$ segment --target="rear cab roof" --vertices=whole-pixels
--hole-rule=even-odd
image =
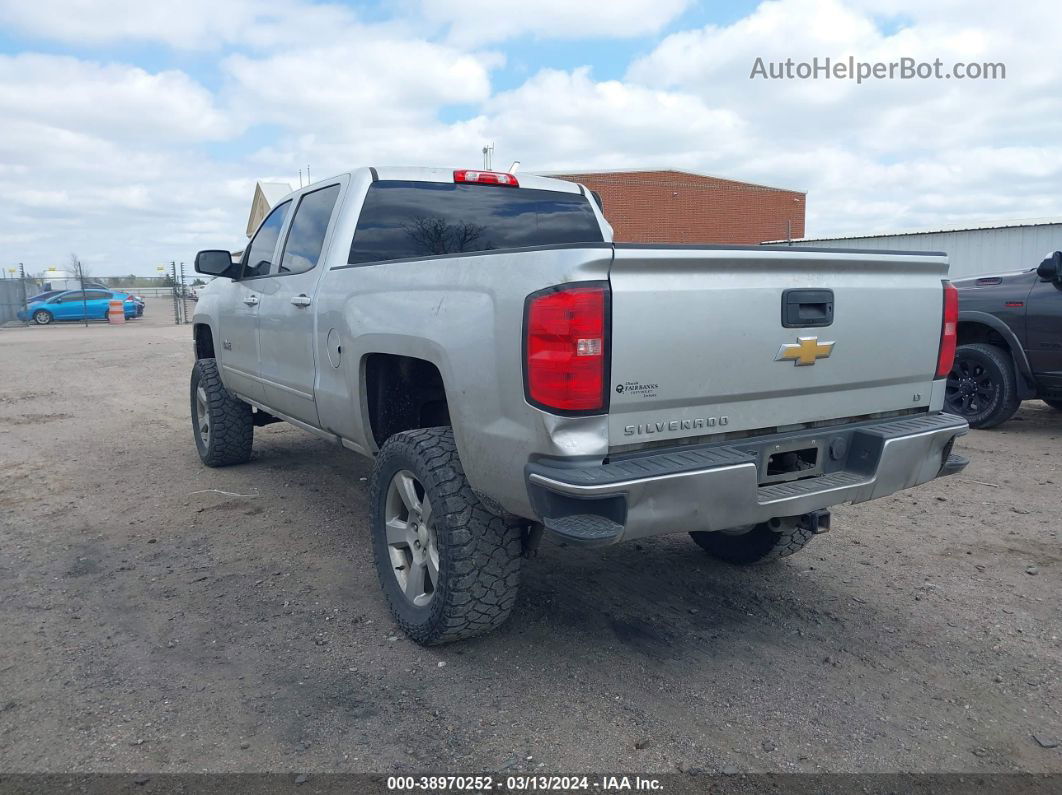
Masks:
[[[454,168],[437,168],[415,167],[383,166],[373,168],[379,180],[401,180],[444,183],[454,183]],[[525,174],[516,175],[520,188],[526,188],[578,194],[583,192],[580,185],[573,182],[534,175],[529,173]],[[468,169],[487,171],[489,169]]]

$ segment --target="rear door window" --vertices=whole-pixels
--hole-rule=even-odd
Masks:
[[[321,254],[328,226],[340,189],[340,185],[333,185],[306,194],[301,198],[290,226],[278,274],[307,272],[316,266]]]
[[[348,263],[357,264],[398,259],[545,245],[602,242],[601,230],[589,202],[582,194],[478,184],[437,183],[393,180],[373,182],[367,193],[351,246]]]

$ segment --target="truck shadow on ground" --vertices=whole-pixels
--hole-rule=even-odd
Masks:
[[[974,440],[981,436],[1014,434],[1024,436],[1045,436],[1049,438],[1062,436],[1062,412],[1053,409],[1037,400],[1024,402],[1012,418],[996,427],[984,430],[972,430],[970,434],[959,442],[960,446],[964,440]]]
[[[581,643],[623,648],[656,662],[682,659],[690,655],[726,658],[731,654],[747,655],[750,645],[766,648],[796,644],[835,634],[843,611],[867,626],[877,627],[895,622],[897,617],[869,604],[851,601],[848,593],[818,579],[802,576],[809,566],[796,558],[765,567],[746,569],[711,560],[684,535],[620,544],[607,550],[579,550],[547,544],[540,557],[527,563],[520,599],[512,621],[512,633],[563,635],[559,648]]]
[[[767,566],[739,567],[712,560],[684,534],[624,543],[604,548],[574,548],[547,537],[537,555],[524,563],[520,596],[508,624],[490,636],[449,647],[472,653],[538,656],[543,643],[549,643],[555,657],[578,656],[590,648],[633,652],[644,661],[679,661],[690,655],[717,657],[748,655],[750,645],[767,651],[780,645],[803,647],[821,659],[823,643],[844,631],[853,654],[862,638],[877,650],[882,633],[891,635],[890,644],[927,645],[933,639],[908,626],[904,616],[908,603],[897,594],[898,604],[876,606],[860,598],[856,584],[869,571],[849,560],[831,561],[831,545],[842,543],[837,532],[814,540],[804,552]],[[250,465],[271,470],[270,478],[257,479],[262,485],[279,475],[291,486],[311,486],[322,494],[348,494],[332,506],[350,517],[333,541],[360,564],[354,569],[355,587],[360,592],[376,588],[366,510],[370,461],[285,429],[266,444],[256,446],[256,458]],[[324,522],[313,515],[319,504],[310,500],[302,519],[310,527]]]

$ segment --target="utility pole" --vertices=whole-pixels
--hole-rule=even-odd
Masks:
[[[177,265],[175,261],[171,261],[170,266],[170,272],[172,283],[172,293],[175,324],[179,325],[181,322],[181,313],[178,277]]]
[[[181,295],[181,323],[188,323],[188,299],[186,285],[185,264],[182,260],[179,265],[179,271]]]
[[[28,301],[27,303],[28,294],[26,286],[26,277],[24,264],[20,261],[18,271],[19,273],[20,291],[20,299],[22,307],[28,309]],[[27,318],[25,325],[29,325],[31,319]]]
[[[79,259],[76,262],[77,271],[81,290],[83,309],[83,324],[87,329],[88,325],[87,297],[83,277],[83,269]]]

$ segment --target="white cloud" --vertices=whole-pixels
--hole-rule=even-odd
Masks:
[[[468,54],[453,48],[414,39],[385,38],[367,34],[346,43],[293,50],[263,57],[232,55],[223,62],[223,69],[231,80],[230,95],[240,118],[277,122],[312,133],[320,125],[347,134],[374,130],[403,121],[412,124],[433,118],[439,107],[447,104],[484,102],[490,95],[489,65],[497,62],[495,56]],[[302,124],[301,120],[313,120],[311,125]]]
[[[500,94],[490,102],[490,113],[479,121],[484,134],[501,141],[529,167],[566,168],[591,167],[623,167],[652,163],[684,166],[722,165],[740,146],[745,127],[739,115],[731,110],[711,108],[691,94],[653,89],[616,81],[594,82],[587,67],[568,72],[544,69],[515,90]]]
[[[315,3],[299,0],[183,0],[178,3],[124,0],[0,0],[0,21],[10,28],[31,35],[74,44],[103,44],[128,40],[162,42],[178,50],[216,49],[226,44],[241,43],[263,47],[276,46],[297,41],[308,42],[342,34],[356,20],[349,8],[337,4]]]
[[[0,225],[7,257],[50,264],[76,249],[98,274],[135,268],[148,273],[161,259],[189,260],[198,247],[238,244],[255,178],[289,175],[310,162],[316,178],[364,164],[479,165],[481,145],[496,142],[496,166],[520,159],[525,170],[671,166],[808,190],[809,233],[860,232],[980,219],[1062,214],[1062,109],[1054,32],[1062,27],[1062,4],[895,0],[780,0],[764,3],[736,23],[669,34],[634,62],[620,81],[596,79],[593,68],[540,68],[513,88],[491,87],[509,37],[641,36],[675,20],[685,1],[485,5],[469,0],[425,0],[422,19],[400,19],[369,25],[343,7],[286,0],[185,1],[182,14],[163,14],[151,3],[1,3],[0,18],[15,29],[60,41],[161,41],[218,78],[216,91],[175,68],[159,71],[90,59],[49,55],[0,56],[0,189],[10,205]],[[1006,81],[793,82],[749,80],[752,61],[851,55],[864,60],[921,59],[1005,61]],[[470,108],[465,119],[447,122],[453,107]]]
[[[734,109],[747,125],[750,146],[743,157],[736,158],[731,173],[767,182],[803,185],[809,189],[809,230],[812,234],[925,225],[929,221],[1036,215],[1062,206],[1055,196],[1062,167],[1055,144],[1062,136],[1062,98],[1055,89],[1060,68],[1042,55],[1062,17],[1058,4],[1040,3],[1021,4],[1021,8],[985,2],[918,3],[913,0],[781,0],[760,5],[752,14],[728,26],[712,26],[667,36],[654,50],[631,65],[627,77],[630,82],[693,94],[703,103]],[[1004,61],[1008,79],[1000,81],[902,80],[863,83],[833,80],[753,80],[748,77],[757,56],[770,61],[849,57],[860,60],[889,62],[903,57],[942,62]]]
[[[103,135],[111,140],[146,136],[168,141],[217,139],[232,136],[233,130],[207,90],[180,71],[165,71],[153,74],[134,66],[88,62],[65,56],[25,54],[16,56],[0,56],[0,113],[7,119],[29,119],[58,128],[69,128],[78,133]]]
[[[644,36],[656,33],[690,5],[690,0],[610,0],[606,3],[577,0],[422,0],[421,7],[427,20],[449,25],[449,37],[452,42],[465,45],[499,41],[522,35],[553,39]]]

